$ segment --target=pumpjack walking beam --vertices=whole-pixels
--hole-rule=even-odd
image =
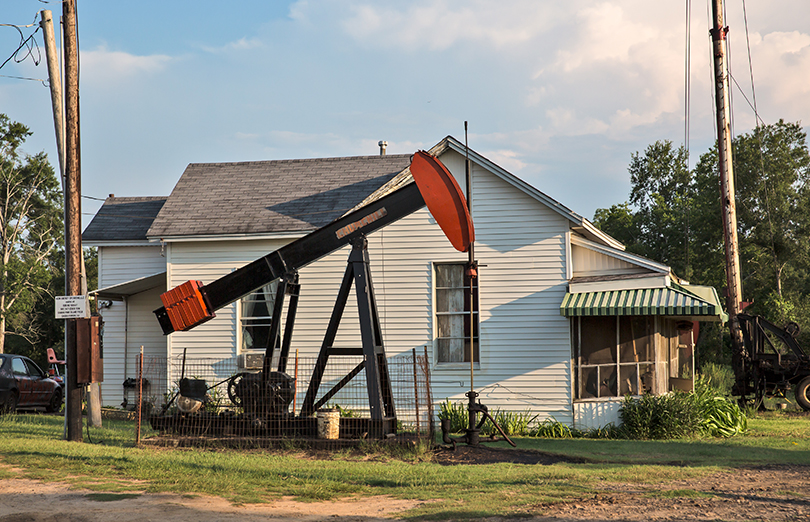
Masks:
[[[473,225],[461,191],[455,180],[440,161],[427,153],[420,151],[413,156],[410,171],[415,181],[207,285],[199,281],[189,281],[161,295],[164,306],[154,311],[165,335],[188,330],[213,318],[215,311],[279,278],[269,342],[266,350],[261,382],[268,384],[271,378],[273,353],[277,345],[285,293],[291,294],[278,371],[285,372],[299,290],[297,270],[348,244],[353,245],[348,265],[302,409],[302,416],[308,416],[325,403],[365,368],[371,417],[377,421],[396,416],[369,266],[366,235],[406,216],[426,205],[454,247],[461,252],[467,251],[474,240]],[[338,349],[332,346],[353,282],[356,292],[362,342],[361,349]],[[336,355],[363,355],[363,361],[343,378],[316,403],[315,399],[329,357]]]
[[[206,285],[192,280],[160,296],[165,306],[154,311],[165,335],[188,330],[213,318],[215,311],[261,287],[325,256],[364,234],[368,234],[410,214],[423,207],[425,202],[416,184],[410,184],[313,232]]]

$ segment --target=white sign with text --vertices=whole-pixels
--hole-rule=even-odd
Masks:
[[[65,319],[84,318],[88,317],[87,312],[87,301],[86,296],[81,295],[79,296],[55,296],[55,315],[56,319]]]

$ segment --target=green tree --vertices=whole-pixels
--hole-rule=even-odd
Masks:
[[[59,184],[44,152],[32,156],[24,153],[20,147],[32,132],[23,124],[11,121],[6,115],[0,113],[0,353],[4,352],[6,336],[11,334],[25,338],[29,342],[34,342],[41,336],[40,325],[33,317],[41,313],[36,306],[40,297],[47,293],[55,275],[52,262],[53,255],[61,241],[63,230],[63,217]]]
[[[627,250],[671,266],[676,274],[687,279],[692,279],[693,233],[695,186],[687,165],[687,153],[683,147],[674,147],[671,141],[658,141],[647,147],[643,154],[633,153],[628,169],[631,179],[630,201],[595,211],[594,222],[598,227],[625,244]]]
[[[607,209],[597,209],[594,216],[593,222],[600,229],[625,245],[627,251],[640,254],[644,251],[644,247],[639,242],[640,231],[638,229],[636,222],[636,217],[628,202],[614,205]]]
[[[778,297],[783,297],[785,290],[795,290],[797,285],[806,288],[808,253],[808,229],[807,200],[810,177],[810,157],[806,143],[806,135],[798,123],[786,123],[781,120],[777,124],[761,126],[750,133],[739,136],[734,140],[734,164],[737,183],[737,206],[740,235],[746,247],[747,276],[758,286],[775,291]]]
[[[795,320],[801,327],[800,344],[810,347],[810,195],[810,156],[801,124],[781,121],[736,137],[733,142],[739,240],[744,299],[755,303],[746,311],[761,315],[778,324]],[[726,285],[724,247],[716,145],[702,156],[693,170],[686,169],[686,152],[667,141],[659,141],[647,147],[643,154],[633,153],[628,170],[631,176],[630,202],[597,211],[593,220],[597,226],[626,244],[628,250],[671,266],[674,272],[694,283],[713,286],[722,292]],[[713,346],[708,350],[702,345],[702,353],[711,353],[712,360],[724,363],[727,356],[719,330],[713,327],[701,329],[701,337],[710,336]]]

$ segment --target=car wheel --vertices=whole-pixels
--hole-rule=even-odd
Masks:
[[[19,398],[18,392],[12,390],[9,395],[7,403],[0,408],[0,413],[14,413],[16,410],[18,404]]]
[[[61,389],[57,388],[54,393],[49,402],[45,410],[50,413],[59,411],[61,407],[62,403],[62,393]]]
[[[796,400],[799,405],[805,410],[810,412],[810,376],[806,376],[805,378],[801,380],[796,388],[795,393]]]

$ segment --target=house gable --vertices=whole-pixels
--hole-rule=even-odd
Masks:
[[[128,244],[137,245],[147,242],[147,231],[165,203],[167,197],[116,197],[111,194],[105,201],[86,228],[82,235],[82,241],[87,246],[121,245]]]

